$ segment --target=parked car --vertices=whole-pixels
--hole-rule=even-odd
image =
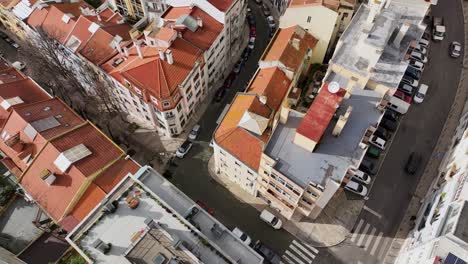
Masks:
[[[379,158],[381,153],[380,149],[377,149],[379,148],[373,146],[369,146],[369,147],[366,153],[367,156],[373,158]]]
[[[18,49],[20,48],[19,44],[18,44],[14,42],[12,42],[11,45],[13,48]]]
[[[410,95],[412,95],[414,89],[415,88],[411,86],[403,83],[400,83],[399,87],[398,85],[398,90]]]
[[[385,140],[388,140],[390,138],[390,134],[386,129],[382,127],[378,127],[374,132],[374,136],[375,135]]]
[[[401,81],[400,84],[402,83],[405,84],[415,87],[417,87],[419,83],[419,81],[415,79],[405,75],[406,76],[403,76]]]
[[[353,178],[353,179],[360,182],[365,184],[369,184],[371,181],[371,177],[366,173],[362,171],[358,170],[354,173]]]
[[[424,55],[428,54],[427,53],[427,49],[424,47],[418,44],[413,46],[412,47],[411,45],[410,50],[419,52]]]
[[[197,137],[200,131],[201,126],[197,124],[197,125],[194,126],[189,134],[188,138],[191,140],[195,140]]]
[[[220,102],[224,96],[226,92],[226,88],[225,90],[224,87],[220,87],[216,92],[214,97],[216,102]]]
[[[421,161],[421,156],[418,154],[414,152],[412,152],[409,157],[407,162],[405,166],[405,171],[410,174],[415,174],[417,171],[420,165]]]
[[[251,26],[251,27],[255,25],[255,20],[254,16],[250,15],[247,16],[249,26]]]
[[[395,91],[394,95],[392,95],[408,103],[411,103],[412,100],[410,96],[406,95],[402,91],[399,90]]]
[[[383,118],[393,121],[397,121],[398,119],[398,113],[392,110],[388,109],[387,109],[384,114]]]
[[[251,241],[251,239],[248,235],[238,228],[237,227],[233,229],[232,232],[234,235],[235,236],[239,238],[244,244],[249,245],[250,245]]]
[[[250,30],[249,37],[256,37],[256,28],[257,27],[253,26],[249,28],[251,29]]]
[[[359,170],[360,170],[367,173],[372,175],[375,174],[375,169],[376,169],[373,162],[372,161],[367,159],[363,159],[360,165]]]
[[[422,38],[421,38],[418,44],[426,48],[428,48],[430,42],[429,41],[429,40]]]
[[[410,67],[409,66],[406,70],[405,75],[409,76],[414,79],[419,80],[421,76],[421,71],[415,69]]]
[[[250,37],[248,45],[248,48],[252,50],[254,49],[255,43],[256,38],[254,37]]]
[[[274,20],[273,16],[268,16],[267,19],[268,24],[270,28],[275,28],[276,26],[275,20]]]
[[[270,10],[269,9],[269,8],[264,5],[263,4],[262,10],[264,15],[266,16],[270,16],[271,14]]]
[[[417,103],[421,103],[423,102],[426,95],[428,89],[428,85],[422,83],[416,92],[413,99],[415,100],[413,101]]]
[[[193,143],[188,140],[187,140],[177,149],[176,154],[176,156],[179,158],[184,158],[184,157],[189,151],[192,147]]]
[[[369,140],[369,143],[381,149],[381,150],[385,150],[386,145],[386,141],[383,139],[375,135],[372,135]]]
[[[368,191],[367,189],[368,188],[363,185],[357,182],[351,180],[345,185],[345,189],[361,196],[366,196]]]
[[[262,256],[264,257],[264,263],[279,264],[282,258],[267,246],[261,242],[257,240],[253,246],[253,249]]]
[[[409,66],[414,68],[422,72],[424,69],[424,64],[422,62],[414,60],[410,60],[409,65]]]
[[[456,58],[460,57],[461,53],[461,44],[458,42],[455,41],[450,44],[450,56],[454,58]]]
[[[282,221],[274,215],[265,209],[261,212],[260,217],[263,221],[267,223],[275,229],[280,229],[282,225]]]
[[[235,74],[239,74],[241,70],[243,62],[242,64],[242,61],[238,61],[240,62],[237,62],[233,70],[233,71]]]
[[[427,61],[428,61],[426,56],[420,52],[414,50],[412,51],[411,51],[409,55],[411,59],[412,59],[423,62],[423,63],[427,63]]]
[[[200,206],[202,208],[211,215],[214,215],[214,209],[211,208],[206,205],[203,201],[199,200],[196,201],[196,202],[198,206]]]
[[[18,70],[22,71],[23,70],[25,69],[26,65],[23,63],[19,61],[16,61],[12,63],[12,66]]]
[[[396,122],[397,121],[393,121],[388,119],[382,119],[381,123],[379,124],[383,127],[388,130],[393,132],[396,131],[396,130],[398,126]]]
[[[256,3],[260,5],[264,2],[261,0],[255,0]]]

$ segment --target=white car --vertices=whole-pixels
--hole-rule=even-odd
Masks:
[[[371,178],[368,174],[363,172],[364,171],[358,170],[354,173],[353,178],[353,179],[360,182],[365,184],[369,184],[371,182]]]
[[[461,54],[461,44],[458,42],[455,41],[450,44],[450,56],[454,58],[458,58]]]
[[[414,60],[410,60],[409,65],[410,66],[422,72],[424,69],[424,64],[422,62]]]
[[[251,241],[252,241],[250,237],[237,227],[232,230],[232,233],[241,240],[244,244],[249,245],[250,245]]]
[[[421,38],[418,44],[426,48],[427,50],[427,46],[428,48],[430,42],[427,40],[423,38]]]
[[[417,51],[412,51],[410,54],[410,58],[414,60],[421,61],[419,62],[427,63],[427,57],[423,54]]]
[[[191,148],[193,144],[193,143],[187,140],[177,149],[176,154],[176,156],[179,158],[184,158],[184,156],[188,153]]]
[[[260,217],[261,219],[275,229],[280,229],[282,225],[282,221],[274,215],[265,209],[261,212]]]
[[[198,124],[194,126],[189,134],[188,138],[191,140],[195,140],[197,137],[200,131],[200,124],[199,126]]]
[[[416,45],[410,48],[412,48],[412,49],[421,53],[425,55],[427,54],[427,49],[424,47],[418,44]]]
[[[12,66],[18,70],[22,71],[23,70],[25,69],[26,65],[23,63],[19,61],[16,61],[12,63]]]
[[[352,192],[361,196],[366,196],[368,191],[366,187],[361,184],[358,183],[354,181],[349,181],[344,188],[347,190]]]
[[[421,103],[423,102],[426,95],[428,89],[428,85],[424,84],[421,84],[419,88],[416,92],[414,96],[413,101],[416,103]]]
[[[385,150],[386,145],[386,141],[383,139],[374,135],[373,134],[370,138],[369,143],[381,149],[381,150]]]

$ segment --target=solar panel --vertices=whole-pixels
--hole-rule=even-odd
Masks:
[[[49,117],[45,118],[32,122],[31,121],[31,126],[38,132],[42,132],[52,128],[60,126],[60,122],[58,122],[56,118],[52,116],[53,117]]]
[[[467,264],[467,262],[458,257],[451,253],[450,252],[446,258],[445,257],[444,264]]]
[[[91,153],[91,152],[84,144],[80,144],[76,146],[69,149],[64,152],[63,153],[66,158],[72,163],[76,162],[76,161],[80,160],[85,157],[89,156]]]

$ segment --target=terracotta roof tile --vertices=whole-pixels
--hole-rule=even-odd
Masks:
[[[297,128],[296,132],[318,143],[329,124],[332,118],[335,113],[337,108],[340,104],[346,92],[346,90],[342,88],[336,93],[331,93],[328,88],[328,83],[325,83],[311,105],[306,114]]]
[[[231,5],[233,1],[231,0],[208,0],[208,2],[212,4],[214,6],[219,10],[223,12],[227,11]]]
[[[96,184],[92,183],[85,192],[71,212],[70,216],[79,221],[83,220],[99,203],[103,200],[107,193],[100,188]],[[77,225],[74,223],[73,228]]]
[[[290,4],[289,2],[289,7],[311,6],[319,6],[321,5],[326,7],[335,11],[337,11],[340,5],[340,0],[291,0]]]
[[[0,5],[5,9],[9,9],[15,6],[16,4],[20,2],[20,0],[0,0]]]
[[[275,66],[274,68],[260,69],[255,76],[252,82],[247,91],[249,93],[254,93],[266,97],[268,105],[276,111],[278,110],[290,86],[291,82],[287,77],[285,73]]]
[[[170,7],[170,8],[166,10],[166,12],[161,16],[165,19],[176,19],[183,15],[189,15],[192,11],[193,8],[187,7]]]
[[[292,26],[292,27],[280,29],[273,40],[271,45],[268,50],[265,51],[265,56],[261,59],[264,61],[279,61],[287,67],[296,70],[298,69],[309,49],[313,49],[318,41],[316,38],[299,26]]]
[[[94,182],[98,186],[104,191],[108,193],[129,173],[135,174],[141,167],[137,163],[132,160],[126,160],[122,158],[115,163],[96,178]]]
[[[0,71],[0,85],[3,84],[8,83],[15,82],[19,80],[23,80],[27,78],[26,76],[15,68],[13,67],[8,67],[8,68],[1,70]]]
[[[39,8],[35,8],[28,18],[27,17],[26,23],[32,28],[36,28],[41,27],[48,14],[51,7],[49,6],[45,7]]]

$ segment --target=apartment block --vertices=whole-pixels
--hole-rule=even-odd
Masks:
[[[136,263],[154,263],[158,261],[162,263],[241,263],[258,264],[263,263],[263,258],[255,252],[252,248],[245,244],[228,229],[154,170],[148,167],[143,167],[137,172],[124,178],[90,214],[68,235],[67,240],[89,263],[113,263],[117,264]]]
[[[283,57],[293,56],[294,47],[301,47],[301,39],[292,37],[280,38],[288,29],[280,29],[262,58],[259,71],[252,80],[246,93],[238,94],[214,134],[214,151],[216,168],[219,174],[238,184],[250,194],[261,197],[287,219],[316,218],[334,196],[352,177],[358,168],[369,146],[369,139],[378,126],[385,110],[409,63],[406,53],[411,43],[420,39],[426,27],[422,22],[429,5],[423,1],[395,1],[374,1],[361,6],[339,41],[320,89],[306,113],[296,111],[283,101],[288,93],[294,93],[289,87],[297,85],[287,82],[295,78],[278,79],[266,85],[265,92],[255,91],[255,85],[261,77],[267,77],[265,65],[274,65],[265,58],[281,44],[290,47]],[[312,47],[312,54],[298,53],[310,61],[315,51]],[[275,96],[267,94],[270,88],[276,91]],[[297,25],[307,36],[314,37]],[[285,66],[284,62],[277,64],[279,68]],[[279,109],[275,103],[282,102]]]
[[[405,263],[409,264],[428,263],[465,263],[468,258],[468,227],[467,223],[468,211],[468,156],[467,152],[468,148],[468,102],[465,104],[464,113],[461,117],[450,146],[444,157],[443,161],[438,171],[440,175],[434,181],[431,187],[423,200],[419,211],[416,217],[414,227],[409,233],[401,250],[396,263],[401,264]]]
[[[287,3],[279,0],[274,2],[281,4],[281,7],[278,6],[281,15],[280,20],[280,28],[289,27],[294,25],[298,25],[302,27],[319,40],[312,58],[312,63],[322,63],[326,55],[331,55],[336,43],[349,24],[353,15],[357,5],[355,0],[314,0],[308,1],[298,0],[294,0]]]

